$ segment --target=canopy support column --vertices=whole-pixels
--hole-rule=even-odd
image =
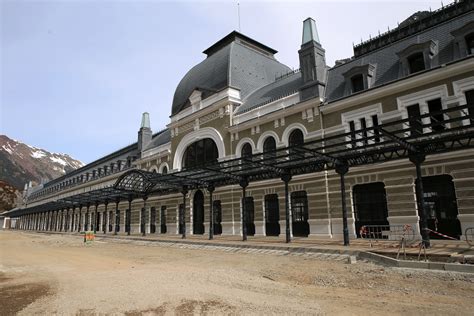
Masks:
[[[115,215],[115,222],[114,235],[117,235],[118,231],[119,233],[120,223],[120,216],[118,207],[120,202],[120,199],[116,199],[115,204],[116,202]]]
[[[59,219],[59,209],[54,212],[55,213],[54,220],[54,231],[58,231]]]
[[[336,164],[336,171],[340,176],[341,201],[342,208],[343,226],[343,230],[344,246],[349,246],[350,242],[349,241],[349,233],[347,219],[346,195],[345,188],[345,174],[348,172],[349,168],[346,162],[341,162]]]
[[[210,210],[210,216],[209,223],[210,221],[209,232],[209,240],[212,240],[214,236],[214,217],[213,198],[213,193],[215,189],[214,185],[213,184],[209,184],[207,188],[208,192],[209,192]]]
[[[242,188],[242,241],[246,241],[247,239],[247,232],[246,205],[246,187],[247,187],[249,183],[247,178],[242,178],[239,183],[239,184]]]
[[[93,227],[93,229],[95,235],[98,229],[98,221],[99,223],[98,218],[98,207],[99,203],[100,202],[96,201],[95,206],[95,211]]]
[[[75,232],[75,223],[76,225],[75,216],[76,216],[75,211],[75,205],[73,205],[71,213],[71,228],[70,230],[71,232]]]
[[[188,190],[187,186],[183,186],[181,193],[182,193],[183,199],[183,207],[179,215],[179,222],[182,228],[182,239],[185,239],[186,237],[186,221],[185,223],[186,218],[185,214],[186,210],[186,196],[188,192]]]
[[[430,237],[428,229],[427,221],[427,217],[425,204],[424,197],[424,191],[422,179],[422,174],[421,165],[425,160],[426,156],[423,154],[418,152],[413,154],[408,157],[410,161],[415,164],[416,170],[416,177],[417,175],[416,184],[416,194],[418,213],[420,217],[420,228],[421,232],[422,242],[426,249],[430,247]]]
[[[105,209],[103,213],[102,219],[102,223],[103,233],[106,234],[107,228],[107,222],[108,214],[107,210],[109,201],[107,200],[105,200],[104,206],[105,204]],[[109,220],[110,222],[110,219]]]
[[[143,197],[143,207],[141,210],[141,217],[140,215],[141,221],[140,227],[142,235],[143,236],[147,235],[146,234],[145,229],[146,231],[146,217],[145,219],[146,213],[146,203],[148,196],[146,195],[144,196]]]
[[[290,226],[289,202],[289,192],[288,185],[292,178],[291,174],[289,172],[285,172],[281,177],[281,179],[284,183],[285,187],[285,217],[286,227],[285,231],[286,235],[286,243],[288,243],[291,241]]]
[[[77,227],[77,232],[80,232],[81,230],[82,214],[82,209],[83,205],[81,203],[79,206],[78,218]]]
[[[84,219],[84,231],[87,231],[89,227],[88,225],[89,223],[89,213],[90,203],[88,202],[86,206],[86,211]]]
[[[126,212],[125,216],[126,220],[125,225],[127,235],[130,235],[131,233],[131,204],[133,200],[133,198],[131,194],[128,199],[129,207],[127,211]]]

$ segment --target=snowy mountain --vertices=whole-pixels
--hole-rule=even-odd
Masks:
[[[4,135],[0,135],[0,179],[19,190],[23,190],[25,184],[31,181],[35,184],[48,181],[63,175],[68,172],[83,166],[84,164],[66,154],[52,153],[46,150],[34,147],[12,139]]]

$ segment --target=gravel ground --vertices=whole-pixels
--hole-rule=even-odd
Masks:
[[[300,256],[286,256],[269,253],[237,253],[214,250],[182,248],[112,240],[100,240],[85,246],[79,236],[34,234],[8,231],[0,231],[0,315],[150,315],[293,314],[401,315],[472,315],[474,310],[474,275],[457,273],[389,268],[363,262],[348,264],[341,261]]]

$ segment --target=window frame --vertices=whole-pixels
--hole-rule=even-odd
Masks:
[[[438,41],[429,40],[425,42],[413,44],[406,47],[402,50],[396,53],[400,60],[399,77],[407,76],[419,73],[430,69],[438,65]],[[418,54],[422,54],[424,63],[424,70],[420,70],[415,72],[411,72],[409,59]]]
[[[345,79],[345,95],[349,95],[357,93],[364,91],[373,87],[375,76],[375,72],[376,68],[375,65],[369,63],[364,65],[359,66],[355,66],[351,68],[347,71],[342,74]],[[362,89],[355,91],[353,84],[353,78],[361,75],[362,79]]]

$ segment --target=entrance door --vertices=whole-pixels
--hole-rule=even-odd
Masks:
[[[179,204],[178,215],[178,223],[179,221],[178,230],[179,234],[183,234],[184,232],[185,215],[184,204],[180,203],[182,204]]]
[[[154,207],[152,207],[150,211],[150,233],[152,233],[152,234],[156,232],[156,208]]]
[[[213,201],[213,210],[214,218],[213,223],[214,229],[213,233],[216,235],[218,235],[222,234],[222,224],[221,226],[222,218],[222,211],[221,202],[220,200],[217,200]]]
[[[450,175],[442,175],[440,176],[422,177],[423,185],[425,206],[428,219],[428,228],[432,230],[437,231],[446,235],[459,239],[461,234],[461,226],[459,220],[457,219],[458,211],[455,192],[454,184]],[[433,233],[429,236],[434,239],[442,239],[444,238]]]
[[[112,224],[113,222],[113,211],[109,211],[108,227],[108,231],[111,232],[112,232],[113,228]]]
[[[167,227],[166,222],[167,224],[166,211],[166,206],[162,206],[161,208],[160,219],[160,225],[161,233],[164,234],[167,232]]]
[[[254,202],[253,197],[245,197],[244,201],[245,205],[246,223],[247,236],[251,236],[255,235],[254,213]]]
[[[146,227],[146,210],[145,208],[141,208],[140,215],[140,232],[142,233],[146,233],[145,229]]]
[[[131,210],[127,209],[125,213],[125,231],[126,233],[130,233],[131,231]]]
[[[292,222],[292,226],[293,236],[298,237],[308,237],[310,230],[309,231],[308,214],[308,203],[306,191],[297,191],[291,193],[291,200]]]
[[[115,225],[115,232],[118,233],[120,232],[120,210],[118,209],[116,210]]]
[[[265,212],[266,216],[265,220],[266,236],[279,236],[280,232],[279,215],[279,209],[278,194],[270,194],[265,196]]]
[[[204,234],[204,196],[201,190],[196,191],[196,192],[194,196],[193,203],[193,234]]]
[[[362,226],[371,225],[390,225],[387,219],[388,215],[385,187],[382,182],[372,183],[353,186],[353,194],[355,217],[355,227],[357,235],[360,239],[360,230]]]
[[[107,229],[107,213],[108,212],[104,211],[102,217],[102,230],[104,234],[106,233]]]

